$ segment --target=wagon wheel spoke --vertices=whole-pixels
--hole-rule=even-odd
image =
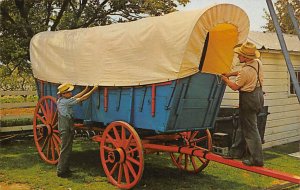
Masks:
[[[133,138],[133,137],[132,133],[129,138],[125,143],[124,148],[126,151],[128,148],[128,146]]]
[[[59,132],[59,130],[53,130],[53,132],[58,134]]]
[[[48,121],[48,117],[47,112],[45,109],[43,104],[41,102],[40,107],[44,116],[46,120],[47,121]]]
[[[58,122],[57,122],[53,125],[52,126],[53,129],[58,129]]]
[[[121,141],[119,134],[119,133],[116,128],[117,127],[113,127],[113,131],[116,138],[116,141],[119,142]]]
[[[121,135],[122,138],[121,145],[123,145],[125,140],[126,140],[126,129],[123,127],[122,126]]]
[[[185,164],[184,169],[187,170],[188,169],[189,159],[188,160],[189,155],[186,154],[184,155],[185,157],[184,161],[185,159]]]
[[[60,151],[60,149],[59,144],[60,144],[56,139],[54,135],[53,135],[52,139],[55,147],[55,149],[58,155],[59,155]]]
[[[43,151],[48,142],[49,136],[47,136],[41,148],[42,152]]]
[[[109,142],[113,144],[115,148],[119,147],[117,143],[115,142],[115,138],[114,140],[109,134],[107,134],[107,138]]]
[[[39,136],[41,137],[38,137],[37,142],[38,140],[38,142],[44,138],[44,136]]]
[[[49,158],[50,146],[50,141],[49,143],[50,139],[48,139],[47,145],[47,149],[46,154],[47,158]]]
[[[126,183],[129,184],[130,182],[130,176],[127,165],[125,164],[123,164],[124,170],[123,168],[124,171]]]
[[[50,139],[51,145],[50,143],[51,149],[52,159],[54,162],[55,158],[55,146],[52,138]]]
[[[57,108],[52,119],[51,124],[52,125],[54,126],[54,122],[57,122],[57,118],[58,114]],[[53,128],[54,128],[54,127],[53,126]]]
[[[182,163],[182,158],[184,154],[180,153],[177,159],[177,163]]]
[[[61,140],[57,134],[53,134],[54,138],[56,139],[60,146],[61,143]]]
[[[197,157],[204,165],[206,162],[206,160],[204,158],[198,157]]]
[[[113,150],[113,149],[109,147],[104,145],[102,148],[108,152],[114,151]]]
[[[134,179],[135,177],[136,179],[137,175],[132,165],[129,161],[126,161],[126,164],[129,169],[129,170],[132,175]]]
[[[51,118],[52,114],[48,104],[49,102],[46,98],[44,101],[44,104],[46,108],[47,120],[50,121],[51,121]]]
[[[118,174],[118,184],[121,184],[122,178],[123,174],[122,176],[123,172],[123,169],[122,164],[120,164]]]
[[[199,131],[195,131],[191,136],[190,139],[194,139],[199,133]]]
[[[126,152],[130,155],[135,152],[138,151],[138,147],[133,148],[135,149],[131,149]]]
[[[137,160],[136,160],[133,158],[129,156],[126,158],[131,162],[138,166],[140,166],[140,162]]]
[[[201,171],[208,165],[209,161],[209,160],[199,157],[192,155],[185,154],[181,153],[170,153],[171,159],[175,166],[177,166],[179,169],[184,170],[191,173],[197,173]],[[211,136],[209,132],[209,130],[206,130],[204,135],[200,137],[200,131],[190,132],[183,132],[181,135],[182,139],[183,137],[183,142],[186,142],[186,147],[191,147],[197,149],[208,151],[212,150],[211,140]],[[204,144],[205,148],[202,147]]]
[[[119,167],[119,163],[115,163],[110,172],[109,171],[110,175],[114,175],[112,174],[116,171],[117,167],[118,165]]]
[[[58,161],[61,141],[59,135],[58,127],[57,116],[58,111],[57,110],[56,99],[51,96],[43,96],[38,102],[34,113],[33,124],[33,128],[34,140],[39,154],[42,159],[46,162],[50,164],[56,164]]]
[[[195,143],[198,143],[204,141],[208,140],[207,139],[206,135],[205,137],[202,137],[191,142]]]
[[[42,122],[45,126],[47,123],[45,119],[39,114],[36,115],[39,120],[42,121]]]
[[[190,159],[194,170],[198,169],[197,168],[197,165],[195,161],[195,157],[194,156],[190,156]]]
[[[143,151],[141,141],[138,135],[132,126],[127,123],[120,121],[115,121],[108,125],[104,131],[101,139],[100,148],[100,155],[103,168],[110,182],[118,187],[122,189],[130,189],[138,183],[141,178],[143,171],[144,164]]]

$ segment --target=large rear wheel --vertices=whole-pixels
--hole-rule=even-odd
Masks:
[[[50,164],[56,164],[58,161],[60,151],[60,147],[61,141],[59,135],[58,127],[57,108],[56,99],[51,96],[43,96],[38,102],[35,109],[33,121],[33,128],[34,140],[39,154],[42,159],[46,162]]]

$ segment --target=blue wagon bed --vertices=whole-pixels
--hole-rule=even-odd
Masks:
[[[289,181],[299,183],[299,177],[272,171],[267,169],[245,166],[240,162],[225,159],[212,153],[212,138],[209,130],[213,129],[216,118],[225,90],[225,86],[219,75],[231,70],[233,59],[233,46],[246,40],[249,28],[249,21],[245,12],[236,6],[228,4],[219,4],[206,9],[187,12],[176,12],[164,16],[148,18],[133,22],[75,30],[39,33],[32,38],[30,45],[30,53],[33,72],[36,79],[39,98],[34,115],[33,126],[34,140],[40,156],[47,163],[54,164],[58,162],[61,142],[58,129],[56,100],[57,96],[57,88],[61,83],[70,82],[75,86],[75,93],[80,91],[86,85],[99,87],[86,102],[74,107],[75,129],[86,131],[93,131],[93,140],[100,143],[100,155],[103,168],[110,182],[120,188],[125,189],[131,189],[140,181],[144,167],[144,154],[156,152],[169,152],[173,163],[181,170],[197,173],[203,170],[211,160],[247,170]]]
[[[214,125],[215,119],[219,109],[225,87],[219,76],[212,74],[198,73],[188,77],[178,80],[155,84],[133,87],[101,87],[93,94],[91,98],[80,105],[74,106],[74,117],[78,122],[87,123],[99,123],[105,126],[114,121],[124,121],[139,129],[144,129],[149,131],[153,131],[153,134],[170,133],[185,131],[191,131],[203,129],[211,129]],[[39,96],[56,96],[57,90],[57,84],[39,82],[38,90],[44,93]],[[81,87],[75,87],[75,93],[81,91]]]

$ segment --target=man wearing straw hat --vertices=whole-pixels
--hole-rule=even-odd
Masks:
[[[83,91],[79,93],[72,97],[72,92],[74,88],[73,84],[65,83],[58,87],[58,93],[61,97],[57,100],[58,118],[58,128],[60,133],[61,143],[61,147],[59,159],[57,167],[57,176],[62,178],[71,177],[71,171],[69,168],[69,161],[70,155],[72,151],[72,147],[74,134],[74,130],[73,125],[74,125],[73,116],[72,106],[78,103],[87,99],[97,88],[97,85],[90,91],[87,94],[88,88],[87,86]]]
[[[239,112],[240,124],[236,132],[236,136],[235,141],[232,146],[230,150],[228,158],[242,158],[248,147],[249,153],[249,158],[243,160],[243,164],[250,166],[263,166],[263,161],[262,144],[257,125],[257,114],[262,110],[264,102],[262,87],[263,81],[263,74],[261,61],[258,59],[260,56],[260,52],[256,48],[254,44],[250,42],[246,42],[238,47],[234,48],[234,52],[238,54],[238,58],[244,65],[240,71],[229,73],[223,74],[221,77],[224,82],[234,91],[239,90]],[[232,76],[236,76],[235,83],[227,78]]]

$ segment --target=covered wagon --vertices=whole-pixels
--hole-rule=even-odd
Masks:
[[[212,140],[209,129],[213,128],[224,92],[225,86],[219,75],[231,70],[233,58],[233,47],[246,40],[249,29],[249,20],[244,11],[235,5],[227,4],[220,4],[205,9],[186,12],[175,12],[162,16],[145,18],[134,22],[114,24],[107,26],[39,33],[32,38],[30,45],[30,54],[33,72],[37,82],[39,101],[36,107],[33,126],[35,143],[40,156],[45,161],[51,164],[56,164],[59,158],[60,142],[59,133],[57,127],[57,113],[56,102],[58,85],[67,82],[75,85],[75,92],[79,92],[86,85],[93,86],[98,84],[99,90],[94,93],[91,98],[80,105],[74,107],[76,123],[75,128],[97,131],[92,139],[100,143],[100,155],[103,168],[110,182],[119,187],[128,189],[133,187],[140,181],[144,167],[144,154],[162,151],[169,152],[173,162],[180,169],[195,173],[203,170],[211,159]]]

